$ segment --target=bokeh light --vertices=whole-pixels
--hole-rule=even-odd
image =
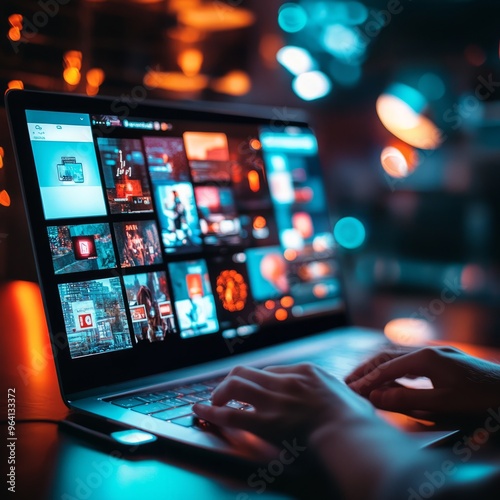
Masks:
[[[377,99],[376,106],[376,110],[380,120],[387,130],[399,139],[412,146],[422,149],[435,149],[440,145],[442,140],[440,131],[432,121],[422,114],[426,107],[426,99],[420,92],[413,88],[402,84],[393,85]]]
[[[327,27],[325,30],[322,41],[325,48],[332,55],[342,60],[348,61],[359,60],[364,54],[366,50],[366,44],[355,30],[342,24],[334,24]]]
[[[384,333],[388,339],[397,344],[408,346],[417,346],[434,339],[434,331],[432,325],[426,320],[415,318],[398,318],[392,320],[387,323],[384,329]]]
[[[294,75],[298,75],[302,73],[309,72],[315,68],[315,62],[309,52],[303,48],[295,46],[284,46],[276,53],[276,58],[279,63]]]
[[[292,83],[292,87],[295,93],[302,99],[308,101],[318,99],[325,96],[331,91],[332,85],[330,80],[323,72],[317,71],[311,71],[309,72],[303,73],[295,77]]]
[[[307,14],[303,7],[299,5],[290,3],[285,3],[280,7],[278,15],[278,24],[283,31],[290,33],[294,33],[303,29],[307,23]]]
[[[433,73],[424,73],[420,78],[418,82],[418,89],[427,99],[432,100],[437,100],[441,99],[444,95],[446,90],[445,85],[441,77]]]
[[[339,245],[347,249],[355,249],[360,247],[364,243],[366,236],[366,231],[364,226],[361,221],[353,217],[346,217],[341,219],[335,224],[334,231],[334,237]]]
[[[404,178],[411,174],[415,170],[418,165],[419,159],[417,152],[411,147],[403,143],[399,143],[397,146],[393,145],[388,146],[381,151],[381,164],[385,172],[390,176],[394,178]]]

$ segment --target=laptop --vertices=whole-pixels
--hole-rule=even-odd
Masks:
[[[62,398],[71,409],[200,449],[254,461],[266,460],[274,453],[272,446],[238,431],[213,432],[194,417],[190,406],[197,401],[209,401],[211,389],[237,364],[260,366],[313,359],[341,377],[387,343],[381,334],[348,327],[347,306],[319,161],[317,141],[304,116],[297,111],[213,104],[153,102],[12,90],[5,97]],[[428,444],[445,435],[440,432],[426,432],[422,437]],[[236,412],[250,409],[245,402],[231,401]],[[407,417],[409,427],[422,429]]]

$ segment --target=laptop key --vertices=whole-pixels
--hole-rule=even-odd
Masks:
[[[151,416],[165,421],[175,419],[175,418],[188,415],[192,413],[192,405],[183,405],[185,406],[170,409],[156,413]]]
[[[123,408],[130,408],[144,404],[144,402],[135,398],[120,398],[110,401],[110,402],[115,405],[119,406]]]
[[[185,427],[194,427],[197,423],[197,418],[195,415],[191,414],[186,416],[174,419],[171,422],[178,425]]]
[[[159,402],[154,402],[156,403],[152,403],[144,405],[137,406],[132,408],[132,410],[143,414],[150,414],[165,410],[169,408],[168,406]]]
[[[191,386],[189,386],[193,389],[195,393],[198,393],[204,391],[211,388],[207,385],[203,384],[195,384]]]
[[[163,396],[156,393],[149,393],[144,394],[141,394],[136,397],[139,399],[140,399],[145,402],[155,402],[162,399]]]

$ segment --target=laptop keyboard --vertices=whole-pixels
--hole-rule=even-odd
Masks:
[[[184,427],[206,428],[206,424],[197,417],[192,411],[192,403],[211,404],[211,393],[225,377],[224,376],[209,380],[153,392],[149,391],[106,400],[117,406],[162,420],[171,422]],[[341,380],[362,361],[378,352],[382,344],[380,343],[370,348],[366,347],[359,349],[352,346],[342,351],[322,353],[308,360],[318,365]],[[229,407],[242,410],[249,410],[254,407],[246,403],[233,400],[225,405]]]
[[[192,411],[192,404],[197,403],[211,405],[210,397],[212,392],[215,388],[225,377],[221,377],[200,383],[195,383],[160,391],[138,393],[125,397],[120,397],[107,400],[111,403],[117,406],[162,420],[186,427],[203,426],[203,423],[196,417]],[[253,407],[249,404],[231,400],[226,406],[237,409],[244,410],[248,410]]]

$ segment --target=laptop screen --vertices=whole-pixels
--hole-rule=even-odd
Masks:
[[[343,323],[344,307],[338,265],[314,134],[305,123],[244,116],[176,107],[138,105],[121,108],[113,100],[23,92],[9,94],[9,110],[50,330],[64,391],[73,392],[165,371],[299,337]]]

